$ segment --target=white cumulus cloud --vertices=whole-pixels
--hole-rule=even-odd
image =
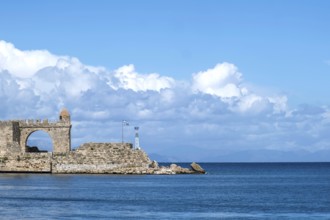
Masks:
[[[223,101],[229,104],[229,109],[236,112],[250,112],[259,113],[259,112],[271,109],[275,112],[282,112],[286,110],[286,104],[287,100],[285,96],[279,96],[269,97],[256,94],[252,92],[247,88],[243,84],[243,78],[237,67],[233,64],[225,62],[216,65],[215,67],[207,70],[199,72],[193,75],[193,80],[192,87],[193,91],[212,95],[218,97]]]
[[[160,75],[156,73],[148,74],[140,74],[135,71],[135,67],[131,64],[132,65],[127,65],[119,68],[115,70],[114,77],[115,77],[117,81],[118,82],[110,85],[115,89],[121,88],[126,89],[131,89],[134,91],[145,91],[150,90],[159,91],[162,89],[171,88],[174,84],[174,79],[164,76],[160,76]]]
[[[209,69],[198,72],[192,75],[191,81],[179,82],[172,78],[155,73],[142,74],[136,71],[134,65],[126,65],[113,70],[83,64],[76,57],[54,55],[44,50],[21,51],[9,43],[0,40],[0,119],[44,118],[57,119],[60,108],[67,107],[71,113],[73,122],[72,137],[73,147],[88,141],[121,141],[121,121],[124,119],[129,121],[131,125],[126,131],[127,141],[132,141],[134,135],[133,126],[138,125],[141,130],[141,144],[147,152],[177,157],[181,160],[208,160],[219,161],[232,153],[249,151],[274,150],[284,152],[301,150],[311,152],[330,149],[326,143],[330,143],[329,133],[330,133],[329,107],[302,106],[296,109],[289,109],[287,96],[280,95],[266,95],[261,92],[254,92],[253,88],[244,82],[242,74],[233,63],[220,63]]]
[[[222,64],[217,64],[214,68],[203,71],[193,75],[193,90],[198,91],[205,93],[218,96],[222,98],[241,97],[241,89],[239,85],[242,79],[242,74],[238,72],[237,68],[235,65],[228,63],[220,63]]]
[[[4,41],[0,41],[0,70],[6,70],[15,76],[23,78],[28,78],[35,74],[39,70],[45,67],[52,66],[56,65],[57,62],[60,57],[53,55],[45,50],[37,50],[23,51],[15,48],[13,44]]]

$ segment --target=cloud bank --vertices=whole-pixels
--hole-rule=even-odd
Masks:
[[[72,115],[73,124],[72,135],[73,147],[87,141],[121,141],[121,119],[129,120],[132,126],[139,125],[141,129],[141,144],[147,152],[154,156],[161,155],[163,159],[187,161],[257,161],[300,160],[327,160],[322,157],[330,156],[330,139],[328,134],[330,130],[330,108],[303,105],[291,110],[288,106],[288,98],[282,95],[274,94],[270,96],[256,93],[246,82],[236,66],[232,63],[222,62],[206,70],[196,71],[188,81],[178,81],[173,78],[154,73],[139,73],[133,64],[125,65],[114,70],[82,64],[76,57],[54,55],[45,50],[37,50],[23,51],[18,49],[11,43],[0,41],[0,101],[2,106],[0,112],[1,119],[43,118],[57,119],[59,110],[64,107],[68,108]],[[125,140],[133,141],[133,127],[125,127]],[[314,155],[326,155],[320,157]]]

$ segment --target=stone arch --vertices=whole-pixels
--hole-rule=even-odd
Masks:
[[[52,140],[53,146],[53,151],[54,149],[54,139],[51,133],[51,132],[48,131],[48,129],[40,128],[31,128],[29,129],[21,129],[21,135],[20,140],[21,138],[21,145],[20,143],[23,152],[27,152],[27,143],[28,139],[34,132],[41,131],[45,132],[49,135]]]
[[[38,122],[26,123],[20,123],[20,142],[21,152],[26,152],[26,145],[28,138],[33,132],[38,131],[43,131],[47,133],[48,133],[52,140],[53,146],[53,153],[66,153],[70,151],[71,149],[71,123],[67,122],[68,123],[62,122],[53,122],[55,123],[42,122],[36,121]]]
[[[37,149],[43,152],[48,151],[52,152],[54,147],[53,141],[53,137],[47,132],[43,130],[39,129],[38,129],[34,131],[33,131],[29,134],[28,135],[26,139],[25,146],[25,152],[35,152],[33,151],[28,151],[27,147],[28,145],[29,140],[31,140],[31,136],[36,135],[40,138],[47,137],[47,143],[50,139],[51,144],[51,148],[49,151],[47,148],[47,150],[44,148],[49,146],[40,146],[39,144],[35,145],[30,145],[28,146],[33,147],[35,146],[39,148]],[[34,149],[30,149],[28,150],[32,150]]]

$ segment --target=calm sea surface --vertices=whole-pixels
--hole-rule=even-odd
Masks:
[[[127,176],[107,175],[61,175],[39,174],[0,174],[0,219],[330,219],[330,163],[210,163],[212,164],[200,164],[208,171],[208,175],[141,176],[131,175]],[[188,167],[188,163],[180,165]]]

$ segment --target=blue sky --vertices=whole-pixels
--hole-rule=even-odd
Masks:
[[[69,108],[77,125],[73,134],[73,143],[78,144],[89,139],[105,141],[107,136],[99,134],[104,125],[112,126],[125,117],[141,125],[141,139],[145,134],[145,148],[148,153],[162,155],[179,160],[245,161],[280,160],[325,160],[321,155],[330,159],[330,146],[328,122],[330,67],[330,56],[329,1],[104,1],[72,1],[1,1],[0,6],[0,39],[3,45],[0,55],[0,72],[3,80],[12,80],[12,84],[2,85],[2,102],[17,106],[21,99],[31,100],[31,109],[43,109],[37,111],[27,110],[22,112],[7,106],[1,113],[1,118],[22,117],[52,117],[63,105]],[[118,136],[116,128],[109,130],[114,133],[111,140],[116,141]],[[14,102],[10,95],[17,92]],[[14,50],[25,52],[19,56]],[[106,101],[99,97],[112,97]],[[87,132],[90,125],[94,132]],[[67,88],[72,84],[76,90]],[[87,114],[93,114],[89,121]],[[58,82],[55,87],[51,83]]]
[[[123,65],[133,63],[140,72],[155,72],[181,79],[188,79],[192,73],[208,68],[216,63],[225,61],[235,63],[244,74],[246,79],[256,84],[268,87],[274,87],[293,96],[290,102],[297,104],[307,101],[319,104],[327,104],[326,83],[329,79],[329,44],[329,1],[166,1],[56,1],[52,2],[36,1],[4,1],[1,5],[1,38],[13,43],[18,47],[25,50],[34,49],[46,49],[56,54],[63,54],[77,57],[86,64],[114,69]]]

